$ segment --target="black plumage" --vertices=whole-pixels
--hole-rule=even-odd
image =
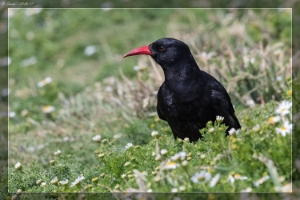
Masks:
[[[124,57],[143,54],[150,55],[162,68],[166,79],[159,89],[158,93],[157,112],[160,119],[167,121],[173,133],[175,138],[179,138],[183,139],[187,137],[191,141],[197,141],[201,136],[199,130],[206,126],[207,122],[216,120],[216,116],[220,116],[225,117],[223,121],[228,128],[227,133],[232,128],[238,129],[241,127],[237,118],[234,113],[234,109],[232,105],[231,100],[227,92],[220,82],[210,75],[199,68],[187,45],[179,40],[171,38],[163,38],[154,42],[148,46],[144,46],[133,50],[123,56]]]

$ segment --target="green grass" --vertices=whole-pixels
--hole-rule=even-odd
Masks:
[[[282,126],[284,121],[291,123],[291,115],[286,115],[274,124],[268,123],[269,118],[276,115],[275,111],[281,101],[291,99],[291,76],[290,11],[267,10],[147,9],[116,9],[105,11],[100,9],[82,10],[52,10],[43,9],[39,14],[24,16],[24,9],[14,10],[14,16],[9,19],[9,55],[12,61],[9,69],[10,111],[17,113],[9,121],[9,192],[15,193],[20,189],[25,192],[78,192],[145,191],[150,189],[154,192],[169,192],[177,190],[181,192],[239,192],[248,188],[255,192],[274,192],[291,183],[291,135],[281,136],[275,129]],[[242,127],[240,132],[229,137],[224,136],[226,127],[220,124],[210,125],[201,131],[205,135],[204,139],[194,144],[174,139],[171,131],[166,122],[159,120],[156,111],[156,93],[161,82],[162,70],[145,56],[122,59],[122,55],[136,47],[149,44],[162,37],[174,37],[184,41],[189,45],[200,67],[220,80],[230,94]],[[209,182],[194,183],[190,178],[202,169],[214,176],[220,173],[220,179],[214,187],[209,187]],[[176,161],[178,167],[172,171],[162,169],[173,155],[182,151],[187,152],[187,165],[182,166],[182,161]],[[96,45],[97,51],[91,56],[85,56],[84,51],[88,45]],[[37,62],[27,67],[22,66],[22,60],[35,56]],[[52,77],[52,82],[42,87],[37,86],[38,82],[47,77]],[[70,183],[66,186],[50,182],[55,177],[60,181],[68,179]],[[232,177],[245,176],[247,180],[236,180],[232,185],[228,179],[231,174]],[[256,188],[253,184],[258,180],[269,175],[269,179]],[[82,174],[86,178],[72,188],[71,183]],[[46,105],[54,106],[55,110],[49,113],[42,112]],[[96,135],[101,135],[101,143],[96,143],[91,139]],[[168,154],[157,157],[161,149],[166,149]],[[19,161],[23,167],[18,171],[13,166]],[[151,131],[158,131],[159,136],[155,138],[151,137]],[[47,184],[43,187],[35,182],[40,179]],[[138,71],[133,70],[135,65],[145,68]],[[62,152],[60,156],[53,155],[58,149]],[[132,143],[133,147],[125,149],[127,143]],[[208,57],[204,54],[212,53],[213,57]],[[124,166],[126,162],[130,162],[129,166]],[[146,176],[138,172],[146,172]]]

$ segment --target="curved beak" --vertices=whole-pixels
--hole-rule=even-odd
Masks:
[[[149,50],[149,46],[143,46],[132,50],[124,55],[123,58],[131,56],[140,55],[151,55],[151,51]]]

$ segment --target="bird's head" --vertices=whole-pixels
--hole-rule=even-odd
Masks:
[[[192,56],[189,47],[183,42],[179,40],[172,38],[163,38],[154,42],[147,46],[143,46],[132,50],[123,56],[123,58],[130,56],[139,55],[149,55],[159,64],[163,67],[173,63],[179,62],[180,60],[191,57]]]

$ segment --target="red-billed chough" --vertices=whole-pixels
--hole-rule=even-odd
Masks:
[[[177,137],[182,139],[187,138],[191,141],[197,141],[201,136],[199,130],[205,127],[208,121],[214,122],[217,116],[225,117],[223,121],[228,128],[227,133],[232,128],[238,129],[241,127],[237,118],[234,113],[234,109],[232,105],[231,100],[227,92],[220,82],[210,75],[199,68],[188,46],[183,42],[179,40],[171,38],[163,38],[154,42],[148,46],[144,46],[135,49],[127,53],[123,57],[138,55],[150,55],[162,68],[166,79],[159,89],[158,93],[157,112],[160,119],[167,121],[176,139]]]

